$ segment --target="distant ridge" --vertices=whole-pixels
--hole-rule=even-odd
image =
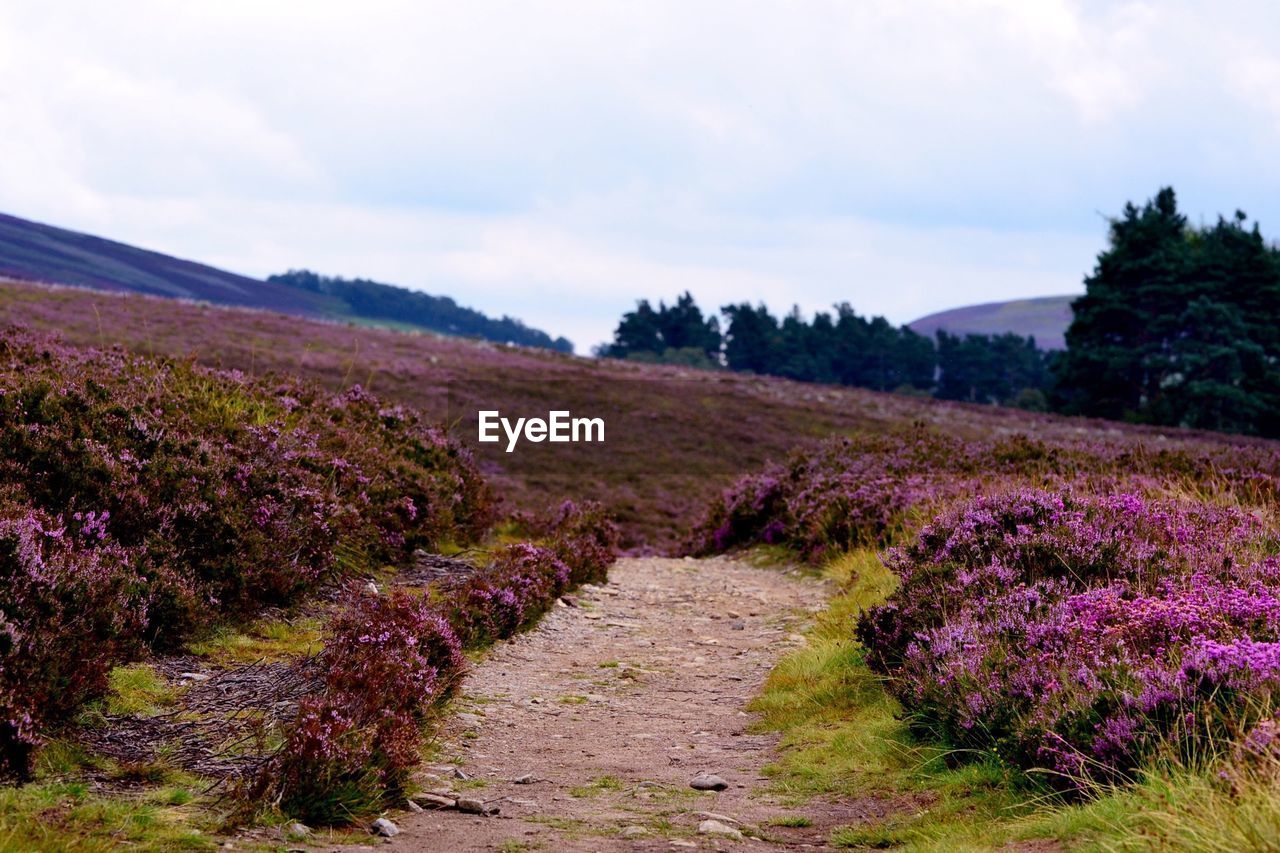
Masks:
[[[114,291],[123,291],[272,310],[295,315],[329,316],[339,312],[342,306],[336,301],[185,260],[95,236],[0,214],[0,274],[20,279],[28,279]]]
[[[260,280],[107,239],[0,213],[0,276],[117,292],[127,292],[274,311],[290,315],[414,327],[446,334],[480,337],[499,342],[572,351],[572,345],[563,338],[557,339],[510,318],[493,319],[471,309],[461,308],[448,298],[431,296],[395,286],[356,281],[343,292],[304,286],[286,276]],[[395,305],[395,313],[384,310],[387,304]]]
[[[1039,348],[1047,350],[1065,350],[1065,333],[1072,320],[1071,303],[1079,296],[1063,295],[978,304],[951,309],[927,315],[908,324],[910,328],[920,334],[934,338],[940,329],[953,334],[999,334],[1011,332],[1023,336],[1033,336]]]

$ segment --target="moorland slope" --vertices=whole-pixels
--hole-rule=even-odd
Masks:
[[[72,344],[108,347],[118,344],[139,352],[181,356],[255,375],[274,372],[299,376],[333,389],[360,383],[384,398],[409,405],[443,421],[476,453],[482,469],[510,509],[540,509],[552,496],[606,501],[623,527],[625,548],[663,551],[675,544],[711,499],[741,473],[831,434],[911,432],[923,425],[959,437],[1029,436],[1124,443],[1142,439],[1164,447],[1243,446],[1259,440],[1040,414],[733,373],[574,357],[541,350],[312,320],[263,311],[244,311],[144,297],[0,282],[0,323],[56,331]],[[477,444],[475,425],[479,407],[524,416],[543,415],[552,408],[605,418],[609,428],[605,444],[524,445],[509,454],[501,444]]]

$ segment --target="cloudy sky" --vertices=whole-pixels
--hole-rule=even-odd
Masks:
[[[742,299],[814,311],[840,300],[901,323],[942,307],[1023,296],[1077,292],[1105,237],[1105,216],[1172,183],[1194,221],[1242,207],[1280,237],[1280,17],[1270,2],[1067,2],[1063,0],[822,0],[764,3],[741,0],[567,0],[563,2],[273,2],[269,0],[69,2],[6,0],[0,9],[0,211],[87,231],[259,276],[301,265],[324,273],[369,277],[451,296],[488,312],[510,313],[586,347],[609,336],[616,317],[639,297],[670,298],[687,288],[708,307]]]

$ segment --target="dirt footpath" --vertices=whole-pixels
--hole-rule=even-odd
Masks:
[[[786,849],[822,847],[830,822],[802,807],[788,808],[770,794],[762,769],[773,757],[774,737],[749,733],[753,718],[745,709],[778,658],[804,640],[797,632],[827,596],[822,584],[795,571],[757,567],[732,559],[685,560],[623,559],[612,569],[608,586],[585,588],[549,613],[536,629],[496,648],[468,674],[459,712],[446,727],[437,760],[423,775],[422,788],[445,790],[499,807],[499,815],[484,817],[452,811],[392,814],[402,833],[392,839],[371,839],[366,849],[451,851],[502,850],[595,851],[599,850]],[[713,773],[729,784],[722,792],[697,792],[688,785],[699,773]],[[746,834],[742,839],[698,831],[707,819]],[[793,828],[771,825],[770,820],[789,816],[813,818],[814,827]]]

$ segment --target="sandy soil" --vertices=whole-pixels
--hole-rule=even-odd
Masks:
[[[534,630],[496,648],[469,674],[458,714],[445,726],[438,759],[422,776],[423,789],[447,789],[501,808],[490,818],[444,810],[390,815],[402,832],[393,839],[374,839],[359,849],[454,851],[491,850],[547,850],[552,851],[821,848],[833,824],[855,822],[857,807],[815,802],[791,808],[771,793],[763,769],[774,757],[775,737],[752,733],[753,716],[745,709],[778,658],[804,640],[798,632],[827,596],[821,583],[796,571],[757,567],[732,559],[686,560],[624,559],[613,568],[609,586],[586,588],[550,613]],[[748,834],[741,841],[698,834],[698,825],[709,816]],[[688,784],[700,772],[716,773],[730,784],[720,793],[696,793]],[[808,828],[770,826],[770,818],[801,815],[814,821]]]

